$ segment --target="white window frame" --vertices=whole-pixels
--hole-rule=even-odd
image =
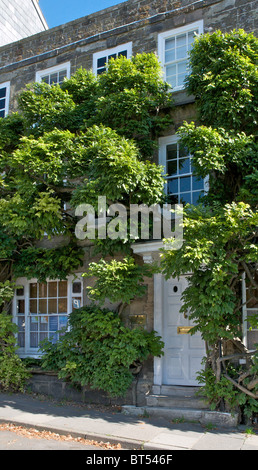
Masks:
[[[22,349],[21,347],[17,349],[17,354],[21,357],[29,357],[40,358],[42,355],[39,350],[39,348],[33,348],[29,347],[30,345],[30,328],[29,321],[30,317],[29,312],[30,288],[30,284],[39,282],[36,278],[28,279],[24,277],[16,279],[16,287],[23,286],[24,290],[23,296],[18,296],[15,289],[13,300],[12,307],[13,322],[18,326],[17,304],[17,300],[24,299],[25,303],[25,311],[24,315],[25,319],[25,345]],[[67,298],[67,315],[72,312],[73,306],[73,299],[77,298],[81,298],[81,308],[84,302],[83,295],[83,282],[81,274],[76,274],[67,277],[66,280],[68,285]],[[81,293],[73,293],[72,289],[73,285],[73,282],[81,282]],[[51,282],[60,281],[60,279],[47,279],[46,282]],[[49,315],[42,314],[42,317]],[[18,334],[16,334],[16,339],[18,339]],[[79,308],[78,304],[76,308]],[[22,314],[19,316],[23,316]]]
[[[252,334],[252,332],[257,332],[258,328],[254,328],[250,331],[249,332],[248,323],[248,316],[253,313],[258,314],[258,308],[256,307],[252,307],[248,308],[246,303],[247,297],[246,292],[247,294],[246,277],[245,273],[243,273],[242,278],[242,302],[243,306],[242,309],[242,325],[243,339],[243,343],[248,350],[249,351],[253,351],[256,349],[249,349],[248,346],[249,341],[248,340],[248,336]]]
[[[0,89],[6,88],[5,105],[5,106],[2,110],[4,109],[5,117],[8,115],[9,111],[10,92],[10,81],[8,81],[6,82],[0,83]]]
[[[93,72],[96,76],[98,68],[97,65],[98,59],[109,56],[110,55],[117,54],[122,51],[125,50],[127,51],[127,57],[129,60],[132,56],[132,42],[127,42],[129,43],[122,44],[113,48],[100,51],[93,54]]]
[[[159,163],[164,169],[163,173],[164,177],[168,180],[170,175],[168,175],[166,170],[167,166],[167,146],[171,144],[175,144],[179,143],[180,139],[181,138],[177,135],[172,135],[168,136],[159,138]],[[204,194],[207,194],[209,190],[209,180],[208,175],[204,180]],[[191,172],[183,174],[177,176],[179,177],[177,178],[187,176],[191,176],[194,174]],[[166,181],[165,186],[165,193],[168,194],[168,185]],[[194,191],[192,189],[189,191],[192,195]],[[180,203],[180,201],[177,202]],[[198,191],[197,189],[196,192]]]
[[[203,34],[203,20],[200,20],[193,23],[161,33],[158,36],[158,55],[162,65],[164,76],[164,80],[166,80],[166,75],[165,54],[165,40],[171,38],[176,37],[182,34],[190,32],[198,29],[198,35]],[[184,89],[184,85],[180,85],[172,88],[172,92],[179,91]],[[173,61],[173,64],[177,64],[181,61],[180,59]]]
[[[50,75],[50,74],[59,72],[65,69],[67,70],[67,73],[66,78],[70,79],[70,71],[71,69],[70,62],[66,62],[46,69],[42,69],[42,70],[36,72],[36,82],[40,82],[42,81],[42,77],[46,75]]]

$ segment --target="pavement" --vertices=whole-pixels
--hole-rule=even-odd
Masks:
[[[104,407],[74,403],[62,403],[52,399],[31,394],[14,394],[0,393],[0,423],[9,423],[41,430],[49,431],[65,435],[70,434],[75,437],[81,437],[99,442],[108,442],[112,444],[121,443],[121,450],[142,450],[146,451],[155,450],[161,451],[198,450],[258,450],[258,429],[252,429],[247,426],[240,426],[232,429],[204,426],[199,423],[181,422],[174,422],[163,417],[128,416],[122,413],[115,407]]]

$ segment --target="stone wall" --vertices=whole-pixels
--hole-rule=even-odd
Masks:
[[[127,405],[142,406],[146,405],[145,396],[150,390],[152,382],[147,380],[142,373],[135,379],[124,397],[113,398],[109,397],[107,393],[100,390],[94,390],[87,386],[75,388],[70,383],[60,379],[56,373],[39,370],[31,371],[31,376],[27,383],[26,387],[27,391],[55,398],[57,400],[66,400],[81,403],[107,405]]]

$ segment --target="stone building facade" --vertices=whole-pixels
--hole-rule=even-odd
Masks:
[[[57,83],[68,77],[81,67],[92,69],[97,74],[102,72],[109,57],[122,54],[128,57],[143,52],[154,52],[158,55],[163,67],[166,80],[172,84],[175,103],[174,124],[160,139],[160,146],[156,161],[165,165],[168,148],[177,151],[178,140],[175,134],[177,128],[185,120],[193,120],[195,116],[194,97],[186,94],[183,85],[183,80],[186,74],[187,54],[195,33],[199,34],[214,31],[219,29],[225,32],[240,28],[257,34],[257,12],[258,0],[153,0],[129,0],[115,6],[26,38],[0,48],[0,91],[6,89],[6,99],[2,116],[17,109],[17,94],[30,82],[43,80],[49,83]],[[200,368],[200,361],[204,354],[204,346],[200,337],[179,334],[190,325],[186,319],[179,321],[180,295],[186,284],[186,279],[165,281],[161,275],[157,274],[151,279],[145,279],[149,290],[144,298],[133,303],[126,311],[126,323],[131,324],[141,324],[149,330],[155,329],[162,337],[165,343],[165,357],[148,361],[141,373],[137,388],[138,403],[144,403],[146,393],[152,389],[157,393],[162,393],[167,388],[175,385],[184,386],[197,386],[195,374]],[[76,286],[70,277],[65,284],[49,284],[48,289],[54,289],[56,298],[67,305],[67,311],[74,305],[87,304],[88,300],[85,295],[86,280],[77,280]],[[25,308],[20,317],[27,316],[29,298],[38,301],[37,280],[20,279],[18,283],[23,283],[24,291],[14,299],[14,317],[18,323],[17,307],[21,300]],[[135,244],[133,249],[136,256],[146,262],[158,257],[158,253],[161,243],[148,242],[141,244]],[[37,340],[31,336],[33,329],[21,332],[20,355],[25,356],[37,356]],[[190,190],[182,190],[186,201],[194,202],[198,195],[206,187],[198,187],[192,179]],[[92,246],[85,244],[85,261],[82,273],[92,259]],[[172,304],[177,318],[169,317]],[[58,327],[52,319],[52,331]],[[180,330],[174,326],[179,324]]]

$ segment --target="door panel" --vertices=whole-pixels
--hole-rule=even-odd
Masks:
[[[194,335],[186,334],[179,334],[187,330],[178,327],[190,327],[194,324],[179,311],[182,305],[181,296],[187,285],[187,279],[183,277],[178,280],[172,279],[163,282],[164,309],[163,310],[163,338],[165,345],[164,352],[163,383],[167,385],[199,385],[196,379],[196,374],[201,368],[201,362],[205,352],[204,342],[199,332]]]

